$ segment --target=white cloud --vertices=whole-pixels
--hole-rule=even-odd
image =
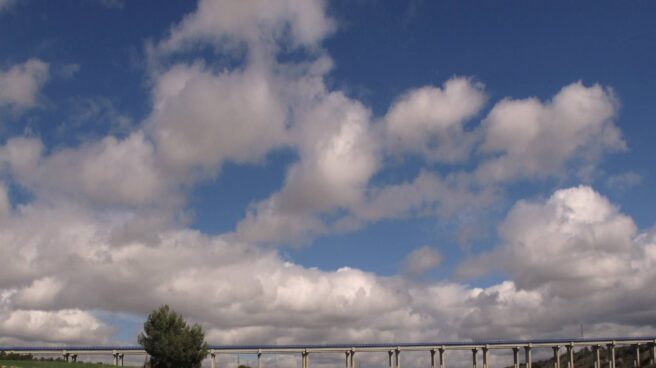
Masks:
[[[111,240],[112,230],[131,220],[124,217],[108,217],[85,208],[33,204],[20,207],[0,224],[0,252],[13,256],[0,258],[1,313],[13,322],[0,325],[2,335],[24,341],[87,341],[109,335],[105,325],[92,319],[89,310],[143,314],[166,302],[192,320],[203,324],[212,343],[285,343],[294,342],[438,340],[455,338],[563,336],[573,333],[581,321],[598,333],[631,331],[632,326],[653,326],[656,316],[651,310],[655,284],[656,238],[653,232],[637,235],[633,223],[604,198],[587,187],[558,191],[546,202],[518,202],[502,226],[502,264],[513,279],[482,289],[448,281],[416,282],[398,277],[383,277],[349,267],[327,272],[287,262],[276,252],[183,229],[157,230],[157,240],[149,244],[134,239],[117,244]],[[75,325],[71,333],[58,332],[50,336],[45,316],[58,323],[54,330],[70,331],[60,326]],[[25,311],[34,311],[33,328],[20,330],[15,327],[27,320]],[[61,317],[72,309],[78,310],[73,317]]]
[[[35,310],[17,310],[6,312],[0,311],[0,336],[10,336],[25,342],[42,342],[76,344],[82,343],[87,344],[98,344],[107,343],[112,332],[111,328],[87,312],[74,309],[50,312]]]
[[[562,174],[565,164],[577,159],[584,164],[595,164],[602,152],[626,149],[618,128],[613,124],[619,105],[612,91],[595,84],[589,88],[578,82],[569,85],[560,90],[551,101],[543,103],[534,98],[519,100],[506,99],[498,102],[483,121],[484,141],[481,147],[482,152],[494,155],[478,167],[477,174],[482,181],[504,181],[526,177],[530,178]]]
[[[224,43],[245,42],[252,46],[280,41],[296,46],[313,46],[319,42],[334,29],[334,22],[325,15],[325,2],[321,0],[286,0],[273,2],[264,0],[247,1],[235,0],[201,0],[196,11],[186,17],[176,26],[171,31],[169,37],[160,43],[159,48],[167,52],[184,49],[189,45],[200,42],[205,42],[219,44]]]
[[[419,276],[436,267],[439,266],[442,260],[442,255],[437,249],[429,246],[423,246],[412,251],[405,259],[403,267],[404,272],[412,276]]]
[[[189,66],[177,65],[160,77],[154,91],[154,110],[149,120],[148,127],[157,146],[157,154],[165,165],[173,170],[188,174],[194,169],[212,173],[226,160],[243,163],[260,161],[269,151],[285,144],[286,105],[279,100],[276,88],[266,73],[250,68],[244,71],[225,72],[217,74],[207,70],[200,64]]]
[[[454,77],[444,83],[443,88],[433,87],[424,87],[408,91],[397,100],[393,104],[384,118],[390,146],[394,150],[419,154],[431,161],[450,162],[462,160],[467,158],[475,140],[475,134],[465,132],[464,127],[465,123],[480,111],[486,99],[483,89],[483,85],[466,78]]]
[[[136,131],[122,141],[110,136],[101,140],[84,144],[80,147],[63,149],[42,157],[43,144],[36,138],[12,138],[5,145],[0,147],[0,162],[6,165],[20,184],[29,189],[37,196],[51,200],[79,200],[108,205],[139,206],[177,201],[174,189],[163,175],[155,161],[154,148],[141,131]]]
[[[11,204],[6,186],[4,183],[0,182],[0,221],[5,218],[10,214],[11,210]]]
[[[0,70],[0,107],[5,105],[17,110],[28,108],[36,105],[38,94],[45,83],[48,79],[49,73],[49,65],[43,61],[38,59],[30,59],[24,63],[15,65],[4,71]]]
[[[378,148],[376,139],[372,137],[369,125],[370,111],[357,102],[346,98],[343,94],[334,92],[320,98],[315,105],[300,112],[297,117],[298,126],[295,132],[294,141],[299,150],[300,160],[288,169],[284,186],[278,193],[252,207],[237,227],[238,238],[248,241],[279,242],[296,242],[306,240],[309,236],[325,232],[328,225],[315,216],[316,214],[351,208],[363,200],[364,191],[370,178],[379,165],[377,152]]]

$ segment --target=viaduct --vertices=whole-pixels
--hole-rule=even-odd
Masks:
[[[345,358],[345,368],[356,368],[356,357],[358,353],[367,352],[385,353],[388,357],[388,368],[401,368],[401,356],[403,352],[414,351],[422,351],[430,354],[430,368],[447,368],[447,352],[457,350],[467,350],[472,353],[472,368],[479,368],[479,355],[482,355],[482,368],[488,368],[488,358],[491,350],[512,350],[514,368],[520,368],[520,351],[523,355],[523,363],[526,368],[531,368],[532,360],[531,356],[534,349],[552,349],[555,360],[553,368],[561,368],[561,351],[565,352],[567,366],[562,368],[575,368],[574,351],[576,347],[592,347],[595,359],[595,368],[616,368],[615,349],[619,346],[631,346],[634,350],[634,367],[641,368],[640,346],[648,346],[651,366],[656,365],[656,336],[648,337],[629,337],[570,339],[512,340],[488,340],[461,342],[370,344],[285,345],[243,345],[223,346],[213,345],[209,346],[209,357],[212,368],[217,368],[217,354],[252,354],[257,356],[257,368],[263,368],[262,354],[299,354],[302,359],[302,368],[310,368],[310,354],[343,354]],[[115,366],[122,366],[126,355],[147,355],[141,346],[62,346],[34,347],[0,346],[0,351],[7,353],[41,355],[59,355],[68,361],[76,361],[79,355],[111,355]],[[603,363],[600,352],[603,348],[607,350],[607,358]]]

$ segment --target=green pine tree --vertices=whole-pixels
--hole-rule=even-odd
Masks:
[[[167,304],[150,313],[147,320],[144,324],[144,330],[138,337],[139,342],[150,356],[150,367],[155,368],[200,368],[202,361],[208,354],[207,344],[204,340],[204,333],[201,327],[197,323],[190,327],[179,314],[170,309]]]

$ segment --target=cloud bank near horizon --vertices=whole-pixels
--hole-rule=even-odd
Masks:
[[[415,218],[456,219],[469,212],[489,209],[505,199],[508,186],[524,181],[592,175],[605,154],[628,149],[617,124],[619,101],[612,87],[573,81],[547,99],[514,96],[492,101],[483,82],[467,76],[453,76],[440,85],[416,86],[399,95],[380,117],[366,103],[326,84],[334,62],[321,42],[339,30],[339,22],[328,15],[325,1],[262,1],[200,0],[197,9],[173,26],[161,40],[147,44],[146,52],[152,111],[128,133],[86,140],[78,146],[51,146],[32,133],[10,137],[0,147],[0,344],[68,343],[96,344],[110,342],[115,328],[101,318],[99,311],[142,315],[164,302],[206,327],[208,341],[215,343],[271,343],[351,341],[406,341],[575,335],[583,322],[595,335],[654,333],[652,304],[656,291],[656,232],[638,228],[632,218],[590,185],[558,189],[542,197],[516,201],[498,227],[499,243],[489,252],[470,256],[459,265],[457,275],[465,279],[424,280],[420,276],[442,263],[440,252],[428,246],[409,253],[403,273],[389,277],[349,267],[325,271],[289,262],[279,248],[309,246],[318,237],[355,231],[379,222]],[[271,153],[288,149],[298,156],[286,169],[280,189],[247,207],[233,230],[216,236],[189,228],[185,219],[189,194],[197,184],[222,175],[223,166],[263,164]],[[11,124],[12,115],[39,108],[39,97],[49,75],[48,62],[33,58],[0,71],[0,124]],[[376,181],[376,176],[405,158],[419,161],[422,167],[411,179],[392,182]],[[199,46],[241,60],[238,67],[226,68],[195,56]],[[485,287],[472,287],[467,279],[499,272],[505,279]],[[17,187],[30,193],[31,201],[12,205],[10,192]],[[302,55],[290,61],[277,57],[291,51]]]

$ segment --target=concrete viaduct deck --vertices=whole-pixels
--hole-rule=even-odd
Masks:
[[[401,368],[401,353],[405,351],[424,351],[430,353],[430,368],[446,368],[446,355],[449,350],[471,350],[473,368],[478,368],[478,356],[481,351],[483,368],[488,368],[488,354],[490,350],[506,349],[513,352],[514,368],[520,368],[520,351],[523,352],[524,364],[526,368],[531,368],[532,360],[531,354],[534,349],[552,349],[554,358],[561,358],[560,351],[564,349],[568,368],[575,368],[574,351],[575,347],[591,347],[595,355],[595,368],[616,368],[615,348],[619,346],[631,346],[635,349],[634,367],[641,368],[640,346],[649,346],[651,365],[656,365],[656,336],[643,337],[582,338],[572,339],[501,340],[489,340],[407,343],[336,344],[306,345],[302,344],[286,345],[209,345],[209,357],[212,368],[217,368],[216,357],[220,354],[252,354],[257,356],[257,368],[263,368],[262,354],[300,354],[302,361],[302,368],[309,368],[309,359],[311,354],[326,353],[345,354],[345,368],[356,368],[356,354],[363,352],[378,352],[388,354],[388,368]],[[42,346],[38,347],[20,346],[0,346],[0,351],[7,353],[39,355],[60,355],[67,361],[76,361],[78,356],[89,355],[111,355],[114,365],[122,367],[125,355],[148,355],[141,346]],[[605,348],[608,352],[606,361],[602,363],[600,351]],[[554,368],[561,368],[560,359],[555,359]]]

